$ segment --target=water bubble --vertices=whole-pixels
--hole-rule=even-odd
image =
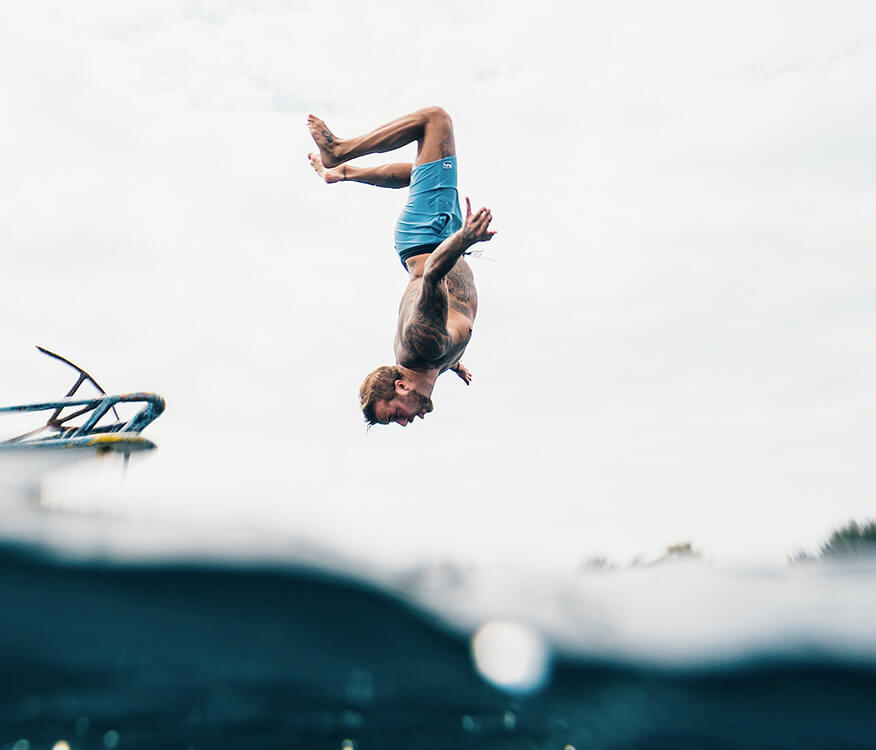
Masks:
[[[114,750],[118,746],[120,739],[119,731],[113,730],[109,730],[104,734],[103,741],[103,746],[108,750]]]
[[[341,744],[341,750],[356,750],[356,744],[354,740],[348,739],[344,739]]]
[[[516,725],[516,715],[511,711],[509,710],[504,713],[503,720],[503,724],[506,729],[510,731],[515,729]]]
[[[70,744],[65,740],[59,740],[53,745],[52,750],[70,750]]]
[[[16,741],[12,747],[12,750],[30,750],[30,745],[29,740],[25,739],[20,739]]]
[[[80,716],[76,721],[74,726],[76,735],[80,737],[84,735],[88,730],[90,726],[90,719],[85,716]]]
[[[498,688],[515,693],[532,693],[542,688],[548,679],[550,667],[550,654],[547,644],[540,634],[526,625],[509,621],[496,620],[485,623],[476,632],[472,638],[471,649],[476,668],[483,678]]]
[[[464,715],[462,719],[462,724],[463,728],[466,732],[475,733],[479,732],[481,728],[481,724],[478,719],[469,715]]]

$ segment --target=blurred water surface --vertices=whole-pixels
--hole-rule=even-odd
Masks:
[[[41,539],[4,542],[0,556],[0,747],[21,750],[46,747],[95,748],[469,748],[876,748],[876,568],[873,564],[792,566],[787,569],[722,570],[697,561],[623,570],[566,572],[424,564],[418,568],[380,569],[300,545],[264,546],[261,557],[228,543],[184,549],[166,539],[163,551],[118,554],[81,531],[84,520],[55,521]],[[57,529],[68,526],[65,545],[57,544]]]

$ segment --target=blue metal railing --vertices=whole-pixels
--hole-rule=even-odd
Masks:
[[[0,449],[13,447],[46,446],[98,435],[117,433],[136,436],[165,410],[165,401],[161,396],[152,393],[138,392],[118,395],[104,395],[93,398],[66,398],[53,401],[5,407],[0,407],[0,413],[23,413],[49,411],[54,412],[46,423],[34,430],[0,442]],[[128,420],[121,420],[114,408],[121,403],[143,403],[144,407]],[[112,410],[116,418],[114,422],[102,425],[98,424]],[[80,425],[67,425],[71,420],[83,416],[87,417]],[[75,407],[80,407],[70,414],[61,418],[63,410]]]

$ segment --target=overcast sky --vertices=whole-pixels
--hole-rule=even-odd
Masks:
[[[714,559],[783,558],[800,547],[814,548],[836,524],[874,514],[876,382],[876,9],[870,2],[539,2],[522,9],[501,2],[115,1],[41,2],[3,9],[0,27],[0,236],[4,269],[0,301],[0,401],[8,403],[59,396],[72,378],[31,348],[42,344],[84,365],[111,391],[155,390],[167,397],[168,412],[147,431],[161,448],[107,490],[84,475],[53,485],[46,502],[82,510],[307,536],[364,556],[574,563],[596,553],[621,561],[688,539]],[[435,412],[412,427],[363,430],[357,390],[366,372],[391,361],[396,309],[406,278],[392,247],[393,227],[406,193],[352,184],[325,186],[309,168],[306,113],[321,115],[339,136],[356,135],[408,110],[441,104],[454,116],[462,193],[492,209],[497,236],[474,266],[481,307],[464,361],[475,376],[470,388],[449,374],[435,387]],[[413,147],[366,162],[413,159]]]

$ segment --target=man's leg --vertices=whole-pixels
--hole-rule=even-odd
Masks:
[[[326,168],[332,168],[352,159],[371,153],[382,153],[400,148],[414,141],[418,141],[418,151],[415,164],[423,164],[456,154],[451,118],[441,107],[429,107],[398,118],[364,135],[347,139],[340,139],[331,132],[322,120],[312,115],[308,115],[308,124],[311,134],[319,149],[322,162]]]
[[[315,171],[329,184],[344,181],[355,181],[380,187],[395,188],[401,188],[409,185],[412,167],[411,163],[400,163],[384,165],[373,167],[357,167],[346,164],[331,168],[325,168],[318,154],[310,153],[308,157]]]

